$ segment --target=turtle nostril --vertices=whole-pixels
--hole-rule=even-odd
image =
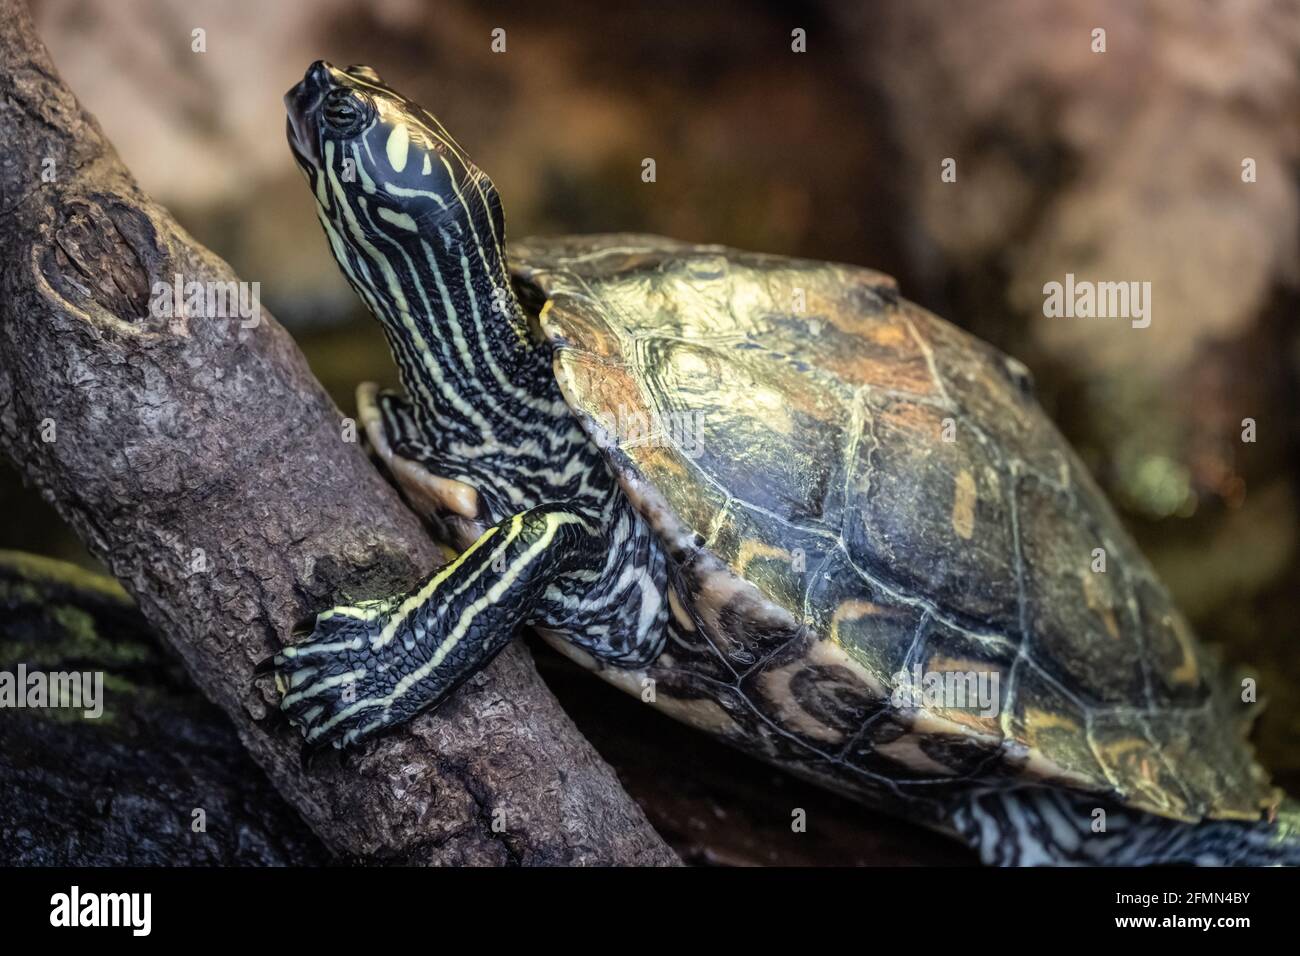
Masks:
[[[317,60],[308,67],[301,81],[290,91],[290,95],[296,95],[300,100],[309,101],[317,99],[334,85],[333,77],[336,71],[327,61]]]
[[[309,66],[302,79],[289,90],[283,98],[286,108],[292,112],[296,110],[301,111],[319,99],[328,86],[328,66],[322,61],[316,61]]]

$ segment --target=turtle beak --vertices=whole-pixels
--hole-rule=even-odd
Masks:
[[[317,111],[325,95],[335,84],[332,76],[337,70],[324,60],[318,60],[309,67],[303,79],[285,94],[284,101],[287,114],[286,133],[291,149],[300,162],[319,169],[320,161],[316,123]]]

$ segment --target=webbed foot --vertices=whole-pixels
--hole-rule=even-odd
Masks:
[[[303,758],[305,768],[318,750],[330,746],[341,747],[358,741],[408,717],[408,707],[395,708],[403,678],[419,666],[414,660],[415,640],[407,618],[397,613],[400,599],[384,599],[331,608],[300,623],[294,630],[295,635],[307,633],[306,639],[289,645],[257,665],[256,675],[274,674],[282,697],[280,709],[291,724],[301,730],[306,742]]]

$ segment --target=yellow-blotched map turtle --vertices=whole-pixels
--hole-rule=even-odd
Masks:
[[[439,702],[527,625],[597,673],[678,718],[793,772],[968,841],[987,862],[1292,862],[1298,854],[1289,815],[1244,740],[1251,709],[1194,636],[1089,476],[1036,403],[1027,368],[902,298],[893,280],[872,270],[627,234],[506,242],[501,202],[495,187],[432,114],[389,88],[372,69],[315,64],[287,97],[290,146],[310,185],[334,258],[386,332],[406,394],[360,390],[362,416],[372,443],[413,503],[433,521],[460,556],[409,593],[326,609],[273,659],[287,713],[313,746],[354,744]]]

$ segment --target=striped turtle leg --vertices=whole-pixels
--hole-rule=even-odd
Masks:
[[[358,388],[358,403],[364,425],[369,423],[371,419],[375,419],[393,453],[408,458],[420,458],[420,452],[426,448],[425,441],[426,431],[422,429],[416,419],[412,405],[407,398],[391,390],[377,390],[371,383]]]
[[[402,596],[327,609],[319,614],[308,640],[284,647],[272,660],[283,695],[280,708],[303,732],[309,747],[350,745],[437,704],[509,642],[520,624],[534,622],[546,605],[546,592],[561,578],[602,568],[608,556],[608,542],[600,516],[579,507],[548,504],[515,515],[489,528],[469,549],[414,590]]]
[[[381,391],[372,383],[362,383],[356,392],[359,418],[372,449],[402,490],[409,504],[439,529],[441,539],[454,545],[462,545],[475,539],[485,530],[478,490],[463,482],[446,476],[447,468],[430,467],[430,461],[437,457],[424,440],[409,400],[391,391]]]
[[[958,807],[952,818],[959,835],[978,851],[984,864],[1009,866],[1078,865],[1146,866],[1153,865],[1300,865],[1300,804],[1287,799],[1273,822],[1207,821],[1193,824],[1167,819],[1074,794],[1043,788],[1025,788],[1017,790],[980,793]]]

